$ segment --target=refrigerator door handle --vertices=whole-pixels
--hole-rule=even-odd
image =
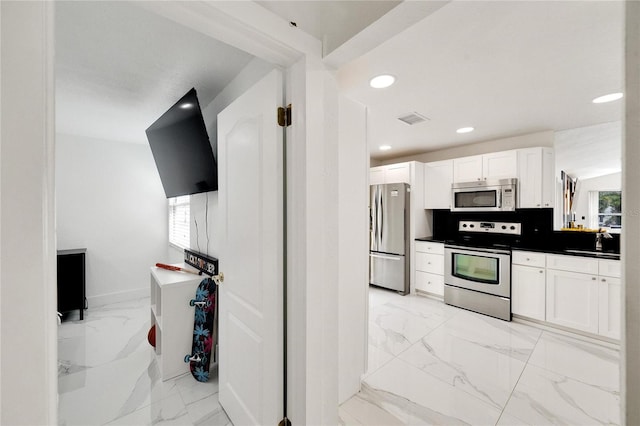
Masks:
[[[381,197],[380,204],[380,214],[381,218],[380,223],[380,247],[382,246],[382,242],[384,230],[384,201],[386,201],[382,199],[382,192],[384,191],[380,191],[380,199]]]
[[[379,258],[391,260],[403,260],[405,256],[401,255],[384,254],[380,253],[370,253],[371,258],[372,257]]]
[[[379,249],[381,245],[381,231],[380,229],[382,221],[381,220],[381,191],[378,185],[375,192],[376,208],[376,218],[375,241],[376,241],[375,245],[375,249]]]
[[[378,228],[379,224],[378,215],[378,211],[379,207],[378,204],[377,187],[373,187],[372,198],[372,205],[371,218],[372,222],[371,243],[371,250],[378,250]]]

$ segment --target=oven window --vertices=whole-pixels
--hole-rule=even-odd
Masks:
[[[456,192],[455,195],[455,207],[458,208],[491,207],[497,207],[497,190],[488,190],[486,191]]]
[[[458,253],[453,253],[453,275],[459,278],[481,283],[486,284],[499,285],[499,259],[495,257],[488,257]]]

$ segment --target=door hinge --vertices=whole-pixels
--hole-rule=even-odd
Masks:
[[[282,127],[287,127],[291,125],[291,104],[289,104],[286,108],[282,107],[279,107],[277,113],[277,118],[278,124]]]
[[[279,422],[278,426],[291,426],[291,424],[290,420],[286,417],[285,417]]]

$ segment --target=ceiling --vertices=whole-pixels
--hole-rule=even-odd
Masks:
[[[607,1],[585,2],[453,1],[419,22],[339,70],[338,77],[342,92],[368,107],[368,132],[371,158],[385,159],[544,130],[562,130],[621,120],[621,101],[596,105],[590,101],[597,96],[622,90],[623,36],[623,3]],[[367,83],[370,78],[383,72],[396,76],[397,83],[387,89],[371,89]],[[410,126],[396,118],[411,111],[428,117],[427,121]],[[473,133],[457,134],[456,129],[468,126],[476,128]],[[390,151],[379,151],[379,145],[391,145]]]
[[[381,160],[543,130],[562,130],[621,120],[621,102],[593,105],[591,98],[622,89],[623,27],[623,2],[456,1],[435,3],[415,25],[409,19],[405,29],[340,67],[336,75],[343,94],[367,106],[369,143],[372,158]],[[125,141],[146,143],[145,129],[192,86],[197,89],[201,105],[206,106],[253,57],[241,51],[126,2],[71,2],[56,2],[56,124],[59,132]],[[365,33],[362,28],[400,9],[397,1],[259,1],[261,5],[287,21],[295,21],[299,29],[325,41],[324,53],[345,45],[344,40]],[[397,84],[385,89],[372,89],[367,85],[370,77],[387,72],[397,77]],[[428,117],[428,121],[410,126],[396,119],[412,111]],[[454,131],[463,126],[474,126],[476,131],[462,135]],[[391,151],[378,151],[378,145],[391,145]]]
[[[195,86],[202,109],[209,104],[222,89],[253,59],[251,55],[126,2],[118,1],[97,2],[73,1],[69,2],[56,2],[56,57],[55,61],[56,81],[56,124],[57,132],[125,142],[148,143],[144,130],[189,90]]]
[[[397,0],[353,1],[328,0],[316,1],[312,0],[300,1],[260,0],[256,2],[289,22],[293,22],[297,28],[315,37],[323,42],[323,54],[327,55],[360,32],[402,2]]]

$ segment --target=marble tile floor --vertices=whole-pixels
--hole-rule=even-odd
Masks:
[[[369,368],[364,378],[361,392],[344,403],[339,411],[341,425],[543,425],[552,424],[579,425],[620,424],[619,371],[619,349],[614,345],[582,337],[556,333],[516,322],[506,322],[446,305],[440,301],[418,296],[401,296],[394,292],[370,287],[369,334]]]
[[[87,310],[83,321],[78,321],[78,314],[74,313],[58,327],[59,383],[59,425],[212,425],[219,426],[231,424],[217,399],[218,384],[216,370],[211,370],[212,378],[208,383],[197,382],[189,373],[167,381],[161,381],[153,350],[147,342],[147,333],[150,325],[149,298],[99,307]]]
[[[509,323],[449,306],[435,300],[419,296],[400,296],[396,293],[371,287],[369,321],[369,369],[365,375],[361,392],[340,406],[340,423],[346,425],[450,425],[461,424],[484,425],[532,425],[555,424],[580,425],[619,424],[619,352],[615,346],[579,337],[572,337],[514,322]],[[59,326],[59,425],[154,425],[159,424],[194,425],[227,425],[231,423],[217,401],[217,379],[205,384],[197,382],[188,374],[165,382],[161,381],[153,352],[146,340],[149,323],[149,299],[142,299],[91,309],[85,312],[85,321],[77,321],[77,312]]]

